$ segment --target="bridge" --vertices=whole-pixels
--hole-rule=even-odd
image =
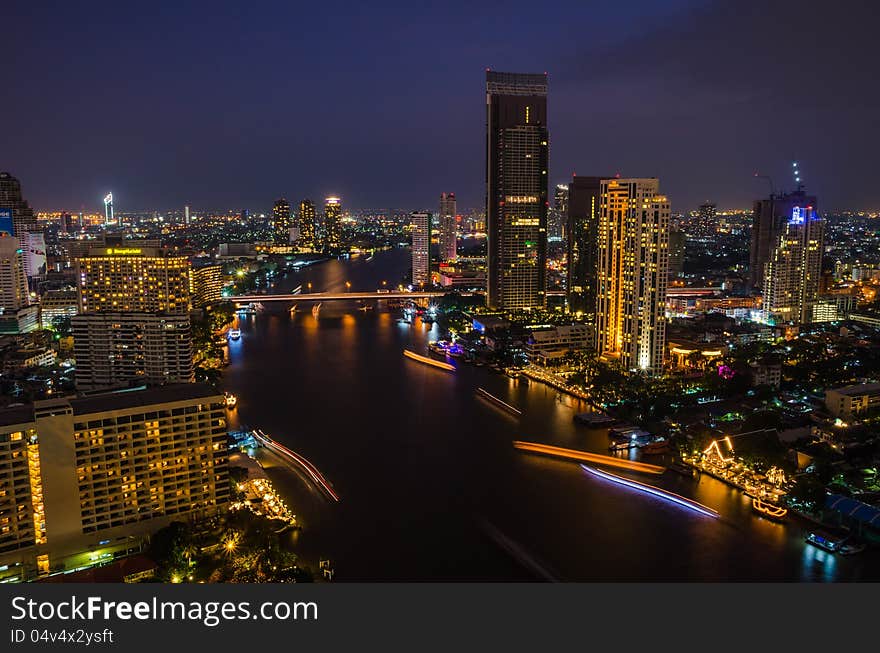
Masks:
[[[263,302],[294,302],[305,301],[324,302],[328,301],[383,300],[394,300],[409,299],[413,300],[443,297],[447,292],[429,292],[321,292],[307,293],[267,294],[245,295],[228,297],[227,300],[240,303]]]

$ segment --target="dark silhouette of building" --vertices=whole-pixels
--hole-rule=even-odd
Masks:
[[[596,305],[596,285],[598,242],[598,225],[601,203],[600,188],[602,179],[607,177],[585,176],[574,176],[567,189],[567,250],[568,268],[567,285],[569,309],[574,312],[581,312],[589,316],[594,314]]]

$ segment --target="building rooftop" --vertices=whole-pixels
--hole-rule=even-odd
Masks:
[[[863,384],[851,385],[829,390],[846,396],[858,396],[868,394],[872,395],[876,394],[880,394],[880,383],[870,383],[868,384]]]
[[[0,427],[32,422],[34,421],[33,406],[31,405],[18,406],[8,407],[0,410]]]
[[[183,384],[173,384],[146,389],[126,390],[73,399],[69,401],[75,415],[120,410],[161,403],[213,398],[222,401],[222,394],[205,383],[185,383]]]

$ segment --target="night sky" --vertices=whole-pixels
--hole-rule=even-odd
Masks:
[[[550,73],[550,181],[563,182],[573,173],[659,177],[675,211],[688,211],[704,200],[740,208],[768,190],[767,182],[752,178],[756,169],[772,176],[778,189],[791,187],[790,161],[799,160],[808,189],[818,194],[821,208],[880,209],[877,163],[880,146],[880,92],[875,11],[869,2],[660,0],[544,2],[369,2],[42,3],[5,1],[0,11],[3,94],[0,103],[0,168],[21,178],[27,199],[38,209],[97,209],[105,192],[113,190],[118,210],[167,209],[190,203],[195,210],[243,207],[266,211],[282,193],[293,201],[339,193],[349,208],[433,208],[441,191],[456,191],[460,207],[482,207],[484,175],[484,69]]]

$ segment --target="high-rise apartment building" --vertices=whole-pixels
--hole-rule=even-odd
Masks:
[[[299,245],[300,249],[308,251],[314,251],[318,249],[317,240],[317,216],[315,207],[311,200],[307,199],[303,199],[300,204],[298,217],[299,237]]]
[[[342,243],[342,210],[341,199],[337,197],[329,197],[325,198],[324,215],[325,250],[330,253],[339,253]]]
[[[718,226],[717,211],[717,206],[713,203],[707,202],[699,206],[698,213],[698,219],[701,230],[705,233],[714,233]]]
[[[204,384],[185,384],[140,391],[119,392],[83,398],[40,401],[31,406],[0,410],[0,515],[0,581],[28,580],[41,575],[84,567],[141,549],[145,538],[172,521],[208,517],[223,509],[230,499],[224,397]]]
[[[432,217],[429,212],[413,212],[410,217],[412,230],[412,282],[415,287],[429,285],[431,280],[430,271],[430,257],[431,223]]]
[[[76,361],[75,381],[77,390],[86,391],[116,388],[145,384],[158,385],[169,383],[185,383],[193,381],[193,354],[189,315],[157,314],[138,312],[102,312],[77,315],[70,319],[74,343],[74,357]]]
[[[115,311],[159,312],[184,314],[188,313],[190,305],[190,263],[187,257],[173,254],[158,248],[145,247],[121,241],[119,245],[111,245],[112,240],[107,239],[108,246],[89,250],[88,255],[76,259],[77,277],[80,296],[80,312]]]
[[[547,74],[523,74],[486,71],[487,134],[486,173],[486,205],[488,248],[487,265],[487,302],[490,307],[507,309],[541,307],[545,302],[548,159],[547,96]]]
[[[818,303],[822,265],[824,230],[824,221],[812,205],[792,207],[791,213],[764,266],[763,309],[765,320],[772,324],[804,324],[814,322],[814,309]]]
[[[601,200],[601,191],[600,187],[603,177],[589,176],[574,176],[571,182],[566,186],[565,203],[567,214],[567,290],[569,311],[583,313],[590,319],[595,314],[598,255],[598,230]]]
[[[440,197],[439,217],[440,223],[440,236],[439,240],[440,252],[440,260],[443,262],[455,261],[457,257],[457,211],[456,198],[454,193],[447,193],[443,192]]]
[[[625,369],[658,374],[663,370],[665,343],[665,304],[668,275],[668,242],[670,211],[669,199],[659,193],[659,180],[652,178],[602,180],[601,185],[601,204],[598,231],[598,259],[596,320],[598,353],[608,359],[618,360]]]
[[[750,256],[750,286],[762,288],[765,277],[764,268],[788,223],[795,207],[805,207],[810,206],[817,210],[816,196],[808,196],[802,188],[790,193],[772,194],[767,198],[755,202],[753,211]]]
[[[685,260],[686,242],[686,236],[685,232],[679,229],[670,229],[669,236],[669,274],[671,279],[676,277],[682,274]]]
[[[292,223],[291,214],[291,208],[289,202],[284,198],[280,198],[273,204],[273,237],[275,245],[286,246],[290,244]]]
[[[15,334],[28,332],[38,328],[39,306],[30,304],[27,279],[24,264],[25,258],[18,239],[10,235],[0,236],[0,334]]]
[[[23,263],[26,274],[33,266],[31,259],[31,240],[29,234],[38,232],[42,233],[32,209],[23,197],[19,180],[7,172],[0,172],[0,219],[4,209],[11,213],[12,235],[18,239],[23,255]],[[8,227],[0,226],[0,230],[8,231]]]

